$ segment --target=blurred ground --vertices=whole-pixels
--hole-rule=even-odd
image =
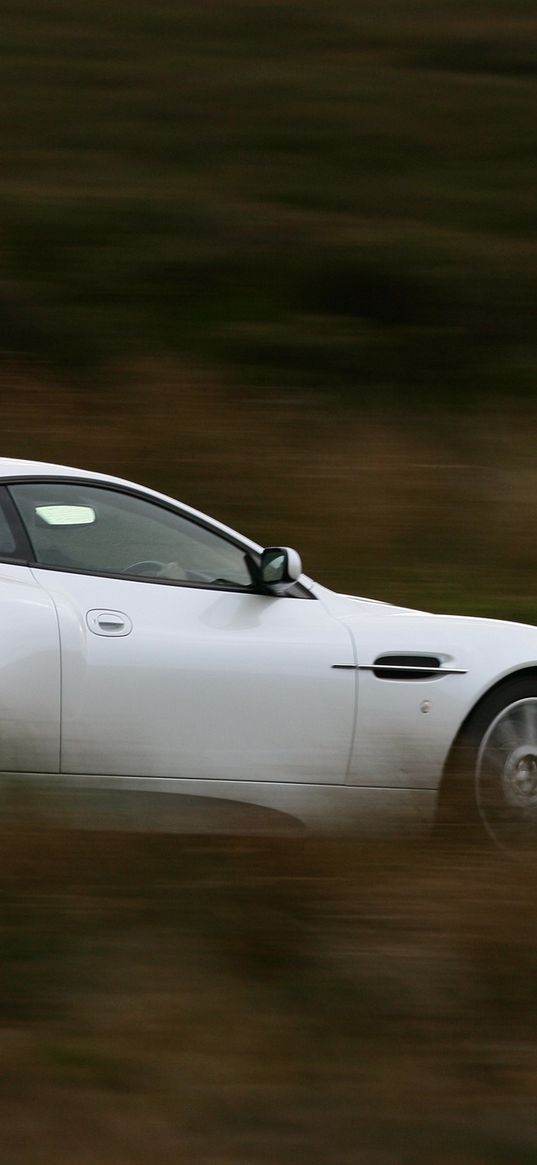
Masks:
[[[85,1165],[198,1162],[209,1165],[270,1165],[291,1160],[304,1165],[530,1165],[537,1151],[535,1096],[537,1074],[535,982],[537,955],[532,882],[527,870],[452,841],[434,849],[407,843],[226,840],[105,836],[46,831],[35,822],[2,833],[0,849],[1,1021],[2,1069],[0,1081],[3,1159],[11,1165],[44,1165],[69,1158]]]

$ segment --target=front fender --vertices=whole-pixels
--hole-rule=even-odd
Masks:
[[[356,729],[348,776],[349,783],[355,785],[437,789],[450,751],[463,724],[474,707],[490,689],[509,676],[528,669],[537,669],[537,629],[527,625],[490,620],[438,615],[387,613],[385,618],[343,618],[354,641],[358,671],[358,692]],[[434,655],[441,659],[443,667],[461,672],[422,679],[378,678],[369,668],[380,655],[399,653]]]

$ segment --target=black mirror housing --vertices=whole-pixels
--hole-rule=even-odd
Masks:
[[[296,582],[302,573],[302,564],[299,553],[290,547],[269,547],[263,551],[259,567],[259,577],[262,586],[272,593],[283,593]]]

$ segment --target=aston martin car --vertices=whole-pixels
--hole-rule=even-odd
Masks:
[[[0,771],[10,783],[30,779],[43,786],[101,791],[148,812],[158,794],[160,828],[297,828],[373,830],[423,825],[448,815],[480,824],[500,845],[537,824],[537,629],[522,624],[433,614],[333,592],[303,574],[299,553],[287,547],[262,547],[202,513],[157,492],[111,476],[37,462],[0,459]]]

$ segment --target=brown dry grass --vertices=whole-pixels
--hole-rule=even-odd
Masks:
[[[530,1163],[536,1152],[534,1106],[537,1083],[536,930],[531,874],[488,853],[453,843],[434,848],[413,843],[225,840],[67,833],[19,824],[2,834],[0,850],[1,990],[0,999],[2,1159],[13,1165],[48,1165],[64,1159],[87,1165],[146,1165],[147,1160],[224,1165],[274,1165],[292,1160],[301,1165],[481,1165]]]

